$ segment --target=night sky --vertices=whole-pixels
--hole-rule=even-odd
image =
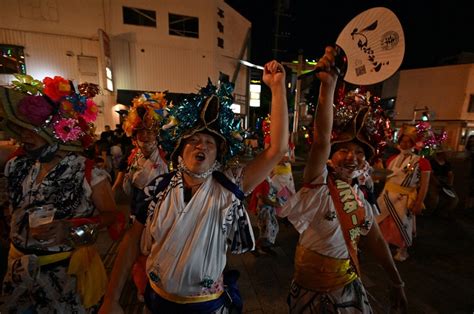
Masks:
[[[282,26],[292,34],[283,44],[286,51],[278,56],[279,61],[291,61],[287,59],[296,59],[298,50],[302,48],[305,58],[312,59],[320,57],[324,51],[324,47],[334,43],[346,24],[354,17],[363,11],[373,7],[383,6],[392,10],[400,20],[405,34],[405,56],[401,68],[406,69],[428,67],[437,65],[441,59],[453,56],[464,51],[474,53],[474,0],[458,1],[450,0],[439,3],[432,1],[401,0],[393,1],[379,1],[363,0],[341,1],[327,0],[323,1],[309,0],[282,0],[290,5],[291,18],[283,18]],[[251,61],[260,65],[273,58],[272,50],[274,41],[273,32],[275,27],[274,0],[226,0],[227,3],[252,22]]]

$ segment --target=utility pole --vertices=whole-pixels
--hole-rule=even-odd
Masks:
[[[297,144],[297,136],[294,135],[298,132],[298,130],[299,110],[300,112],[299,106],[301,95],[301,79],[297,79],[296,84],[295,94],[294,107],[293,128],[293,131],[295,144]],[[302,74],[304,67],[304,63],[302,62],[305,62],[303,55],[303,51],[299,49],[298,55],[297,76],[298,77]]]

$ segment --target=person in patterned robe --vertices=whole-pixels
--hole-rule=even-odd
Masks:
[[[111,191],[110,178],[104,171],[97,168],[79,153],[88,141],[90,124],[86,123],[79,126],[80,120],[92,122],[95,115],[88,116],[88,109],[95,110],[92,100],[75,93],[70,82],[59,77],[45,79],[40,90],[35,92],[33,84],[17,82],[17,89],[0,87],[0,106],[4,118],[2,128],[20,141],[22,149],[6,163],[5,170],[8,186],[8,196],[11,215],[10,248],[8,259],[8,268],[3,285],[3,294],[0,300],[0,313],[85,313],[93,310],[105,292],[107,277],[101,260],[93,245],[98,228],[113,225],[117,217],[115,204]],[[36,226],[33,218],[47,208],[53,213],[49,222]],[[75,101],[77,106],[83,105],[84,111],[77,112],[69,106],[70,111],[65,110],[66,102]],[[72,126],[66,130],[59,127],[65,125]]]

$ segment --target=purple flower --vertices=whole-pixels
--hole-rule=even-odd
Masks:
[[[41,96],[25,96],[18,104],[18,110],[21,115],[25,117],[27,121],[28,121],[35,126],[41,126],[47,119],[51,114],[54,108],[48,103],[46,99]]]

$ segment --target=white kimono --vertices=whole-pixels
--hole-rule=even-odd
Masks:
[[[185,203],[183,189],[182,174],[178,171],[173,177],[167,188],[155,195],[153,191],[157,185],[146,188],[145,192],[154,197],[148,208],[148,217],[146,223],[146,231],[142,240],[142,250],[144,254],[149,253],[146,268],[150,279],[154,284],[168,293],[181,296],[196,296],[216,293],[223,290],[222,275],[226,262],[226,251],[230,244],[233,253],[241,253],[253,249],[254,238],[248,215],[236,195],[224,187],[211,175],[202,184],[188,203]],[[242,168],[224,170],[224,175],[241,188],[241,176]]]

